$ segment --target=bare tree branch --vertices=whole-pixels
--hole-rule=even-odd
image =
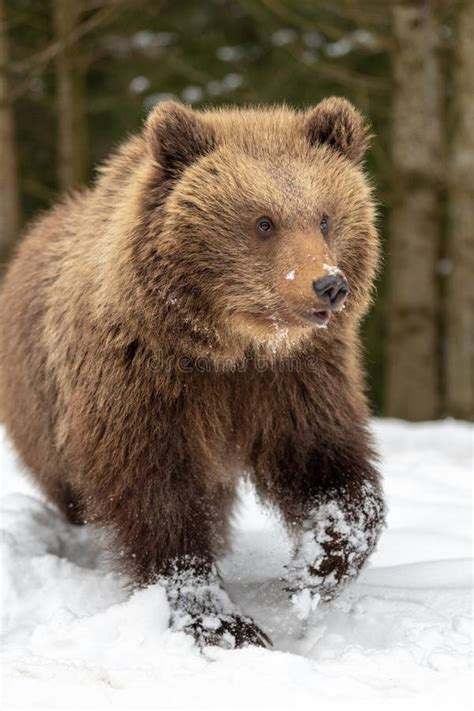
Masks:
[[[29,90],[31,76],[37,76],[43,72],[51,62],[55,60],[57,56],[67,48],[76,43],[82,38],[106,23],[112,21],[119,12],[124,10],[127,5],[131,4],[132,0],[108,0],[107,4],[97,11],[90,17],[78,25],[66,36],[51,43],[45,48],[25,59],[11,63],[9,71],[26,77],[21,81],[16,83],[15,89],[11,89],[13,101]]]

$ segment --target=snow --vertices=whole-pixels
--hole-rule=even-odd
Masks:
[[[336,266],[334,265],[330,265],[324,262],[323,267],[323,268],[327,275],[331,276],[335,276],[342,275],[342,271]]]
[[[169,610],[163,587],[157,585],[131,594],[124,580],[111,571],[91,528],[70,527],[24,478],[4,437],[0,444],[2,471],[1,525],[2,656],[3,707],[77,709],[124,708],[217,709],[235,708],[410,709],[471,709],[472,611],[472,484],[474,427],[453,421],[412,425],[394,420],[374,421],[374,430],[380,447],[389,509],[388,526],[370,563],[357,582],[346,588],[340,598],[328,604],[300,597],[292,606],[280,582],[289,559],[289,543],[275,516],[260,507],[248,485],[242,486],[242,503],[236,515],[233,550],[220,565],[230,597],[273,639],[274,649],[251,648],[229,651],[209,647],[201,654],[186,634],[168,629]]]

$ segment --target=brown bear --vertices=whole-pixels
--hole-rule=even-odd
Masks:
[[[6,276],[1,295],[1,414],[9,435],[36,482],[72,523],[91,522],[102,529],[116,560],[138,586],[161,580],[169,598],[172,626],[192,633],[201,645],[216,644],[227,647],[271,644],[265,634],[229,600],[215,563],[227,545],[231,513],[240,473],[247,472],[260,496],[278,509],[296,545],[284,585],[290,592],[305,591],[327,601],[358,572],[375,545],[384,520],[384,505],[370,437],[357,326],[369,303],[378,254],[374,201],[361,162],[369,139],[361,114],[347,100],[331,97],[305,112],[282,108],[217,109],[200,112],[171,101],[154,108],[142,132],[125,143],[101,168],[95,186],[66,198],[31,226]]]

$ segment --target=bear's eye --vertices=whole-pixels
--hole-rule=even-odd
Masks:
[[[273,233],[275,229],[274,225],[272,221],[269,217],[260,217],[256,224],[257,230],[261,235],[268,236]]]
[[[324,213],[321,218],[320,223],[320,229],[323,235],[325,236],[328,234],[329,230],[330,221],[329,220],[329,216],[325,213]]]

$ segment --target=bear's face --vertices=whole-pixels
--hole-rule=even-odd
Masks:
[[[167,265],[168,298],[177,306],[184,301],[201,328],[233,333],[254,341],[297,340],[305,333],[355,314],[358,318],[367,305],[377,257],[377,239],[374,223],[374,209],[369,185],[359,165],[367,143],[367,133],[360,115],[345,99],[329,99],[305,114],[284,109],[211,112],[200,114],[175,103],[158,106],[148,121],[146,136],[167,188],[159,247]]]

